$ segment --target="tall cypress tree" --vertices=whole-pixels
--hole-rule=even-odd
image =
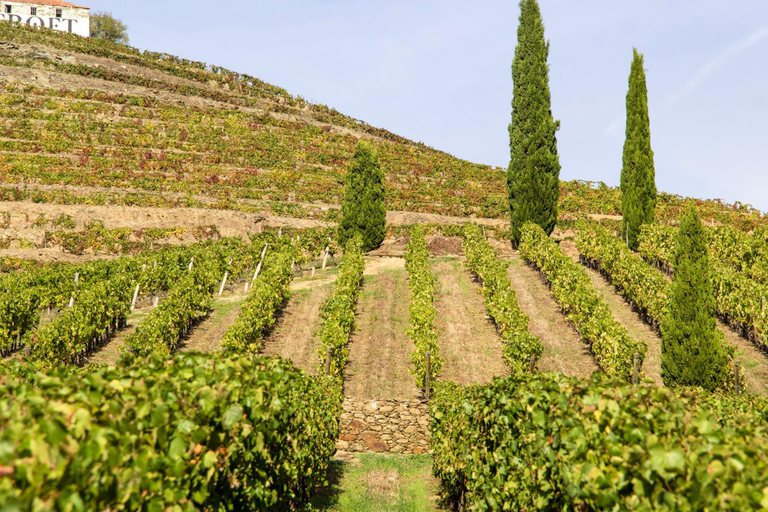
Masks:
[[[340,243],[343,248],[347,241],[359,233],[363,241],[363,250],[367,252],[380,246],[385,236],[386,212],[384,203],[383,176],[378,157],[367,142],[361,141],[357,146],[347,170],[344,198],[342,205],[342,218],[338,230]]]
[[[634,48],[626,103],[626,135],[623,152],[621,179],[622,201],[622,237],[633,250],[637,249],[639,231],[641,226],[654,220],[657,191],[655,183],[655,174],[653,152],[651,148],[646,79],[643,67],[643,56]]]
[[[511,218],[512,243],[514,247],[519,243],[521,226],[528,221],[538,224],[548,234],[553,231],[557,218],[557,203],[559,196],[559,177],[560,167],[555,133],[559,126],[559,121],[555,121],[552,115],[547,63],[549,44],[545,39],[540,10],[536,0],[520,0],[521,11],[517,33],[517,44],[512,65],[513,90],[512,119],[509,127],[511,160],[508,169],[507,180]]]
[[[666,386],[699,386],[710,391],[724,386],[728,377],[729,351],[723,343],[723,335],[716,324],[716,306],[710,272],[706,235],[697,212],[691,204],[682,218],[676,238],[674,261],[675,271],[671,287],[670,308],[661,325],[662,337],[662,378]]]

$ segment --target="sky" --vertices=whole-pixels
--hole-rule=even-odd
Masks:
[[[510,157],[508,131],[512,94],[511,63],[515,47],[519,8],[518,1],[476,0],[298,1],[102,0],[91,0],[86,4],[96,11],[109,11],[128,25],[132,46],[210,63],[261,78],[294,94],[473,162],[506,167]],[[562,122],[557,136],[562,178],[619,183],[625,119],[625,100],[633,46],[644,54],[657,187],[661,191],[699,198],[720,198],[730,203],[739,201],[768,212],[768,3],[764,0],[645,0],[632,2],[611,0],[539,0],[550,50],[549,59],[553,115]]]

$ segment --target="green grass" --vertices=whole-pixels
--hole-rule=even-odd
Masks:
[[[431,474],[432,459],[430,455],[407,455],[393,456],[373,454],[361,454],[348,461],[333,460],[329,473],[330,485],[318,491],[307,510],[314,512],[410,512],[440,511],[437,484]]]

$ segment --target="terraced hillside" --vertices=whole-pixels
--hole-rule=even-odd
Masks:
[[[505,180],[503,169],[471,163],[347,116],[324,105],[313,104],[254,77],[161,53],[145,52],[101,40],[85,39],[63,33],[2,24],[0,28],[0,182],[0,199],[41,202],[233,209],[269,215],[337,220],[345,167],[359,138],[368,138],[379,152],[385,175],[387,210],[506,219]],[[584,213],[614,216],[619,212],[620,197],[617,190],[600,184],[573,182],[562,184],[560,210],[565,219]],[[736,223],[748,229],[763,221],[760,212],[740,203],[732,205],[715,202],[699,202],[707,210],[704,216],[722,223]],[[663,193],[660,198],[659,218],[676,218],[683,198]]]
[[[127,373],[157,374],[164,382],[146,434],[161,455],[186,463],[173,467],[196,477],[202,464],[222,468],[228,449],[234,449],[266,415],[241,408],[234,394],[204,395],[220,383],[237,390],[237,375],[258,356],[252,373],[261,380],[246,388],[256,394],[245,402],[262,403],[262,388],[275,390],[271,411],[295,409],[278,420],[297,430],[286,438],[268,438],[280,429],[266,427],[248,453],[271,449],[276,475],[281,468],[292,468],[278,492],[290,510],[312,498],[319,510],[334,510],[334,494],[361,494],[364,501],[394,502],[406,493],[420,494],[420,506],[399,509],[434,510],[440,477],[444,492],[455,492],[463,501],[469,474],[487,474],[466,465],[483,463],[472,451],[483,445],[487,432],[475,437],[467,404],[485,394],[491,410],[501,412],[523,402],[493,397],[518,392],[555,398],[578,407],[553,407],[543,398],[537,417],[566,412],[598,433],[591,438],[572,433],[579,443],[606,439],[602,414],[637,420],[636,410],[642,406],[671,424],[668,437],[642,436],[671,444],[641,447],[654,465],[688,466],[676,458],[679,425],[723,431],[725,454],[746,452],[728,422],[735,419],[749,431],[768,415],[768,403],[750,395],[768,396],[768,238],[765,217],[748,205],[696,201],[707,224],[717,256],[718,312],[749,395],[731,401],[731,397],[674,395],[662,382],[658,320],[663,315],[670,276],[669,241],[685,198],[661,193],[657,220],[639,254],[626,250],[613,229],[620,223],[620,192],[601,183],[562,182],[559,223],[553,237],[527,226],[525,240],[517,252],[509,245],[504,178],[502,169],[467,162],[348,117],[323,105],[313,105],[263,80],[171,56],[0,22],[0,381],[17,407],[0,412],[13,419],[13,442],[31,437],[42,443],[48,432],[27,431],[46,413],[67,426],[68,443],[56,443],[61,472],[47,471],[42,487],[1,488],[25,499],[58,498],[68,464],[80,464],[94,429],[81,429],[82,416],[70,416],[52,399],[81,387],[96,424],[110,429],[136,423],[132,394],[124,407],[118,386]],[[386,174],[387,237],[380,249],[366,254],[354,242],[343,251],[336,239],[345,167],[359,139],[369,139],[378,150]],[[54,380],[25,399],[28,361],[62,367]],[[211,428],[209,436],[194,430],[194,440],[157,442],[157,427],[169,432],[192,430],[188,418],[196,404],[207,412],[195,418]],[[7,450],[0,454],[0,477],[27,475],[24,462],[35,457]],[[181,496],[203,506],[208,497],[180,484],[175,494],[149,495],[176,507]],[[126,487],[136,509],[146,497],[150,483],[134,481],[133,474],[113,484]],[[554,450],[552,432],[541,430],[520,436],[513,444],[525,448],[529,439],[539,439],[530,461],[542,445]],[[233,503],[252,498],[237,479],[217,483]],[[98,487],[104,467],[95,463],[84,471],[83,496]],[[108,415],[91,387],[111,383],[105,396],[118,401]],[[168,417],[162,408],[176,403],[178,381],[189,405]],[[129,467],[141,442],[124,446],[122,468]],[[264,467],[232,458],[233,473]],[[351,452],[388,452],[412,457],[368,458]],[[690,422],[711,405],[726,415]],[[588,448],[590,453],[612,453],[622,443]],[[621,456],[602,462],[630,474]],[[221,446],[215,439],[220,425],[234,446]],[[331,485],[315,489],[317,475],[326,475]],[[654,453],[673,453],[674,458],[656,462]],[[152,359],[129,362],[129,351]],[[507,436],[509,422],[493,431]],[[558,457],[572,457],[578,450],[564,450]],[[764,451],[751,458],[764,466]],[[524,486],[538,479],[525,472]]]
[[[340,201],[343,171],[359,138],[371,138],[387,171],[387,200],[389,209],[464,215],[496,216],[504,209],[503,172],[491,167],[469,163],[353,119],[323,105],[310,104],[256,78],[162,54],[141,53],[128,47],[3,24],[0,28],[0,82],[3,86],[0,95],[0,147],[4,153],[1,171],[5,184],[64,186],[68,189],[42,188],[48,196],[96,195],[95,201],[147,205],[178,204],[193,205],[214,203],[218,207],[262,210],[273,213],[294,212],[302,204],[337,205]]]

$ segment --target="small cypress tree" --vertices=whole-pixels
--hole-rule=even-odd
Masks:
[[[636,250],[641,225],[654,221],[657,191],[655,183],[655,170],[650,138],[650,128],[647,99],[647,88],[642,55],[634,48],[626,103],[626,135],[623,152],[621,179],[622,201],[622,239],[626,241],[631,249]]]
[[[536,0],[521,0],[520,5],[521,11],[517,33],[517,44],[512,65],[513,86],[512,119],[509,128],[511,158],[508,170],[507,180],[511,219],[512,244],[516,247],[520,239],[520,229],[525,222],[532,222],[539,225],[548,235],[553,231],[557,218],[557,204],[559,196],[559,177],[560,167],[555,133],[559,127],[559,121],[555,121],[551,112],[551,102],[548,81],[548,67],[547,63],[549,44],[545,39],[540,9]]]
[[[365,252],[378,248],[381,244],[385,236],[386,212],[384,203],[383,174],[377,156],[367,142],[361,141],[357,146],[347,170],[344,198],[342,205],[342,219],[338,228],[339,240],[342,247],[357,234],[361,236]]]
[[[662,378],[666,386],[699,386],[710,391],[724,386],[728,377],[729,355],[723,344],[723,335],[716,324],[716,307],[708,257],[708,246],[704,229],[694,206],[690,205],[682,218],[676,238],[676,245],[674,258],[675,270],[671,287],[669,310],[661,325],[662,337]]]

